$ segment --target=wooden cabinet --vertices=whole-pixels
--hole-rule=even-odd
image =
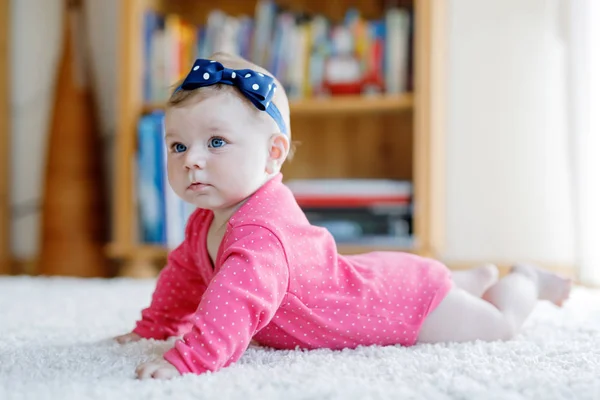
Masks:
[[[379,249],[409,251],[434,257],[441,242],[441,201],[443,192],[441,173],[443,141],[441,136],[442,116],[434,96],[440,85],[439,69],[434,68],[434,64],[443,60],[441,41],[444,37],[441,15],[443,2],[437,2],[434,10],[432,0],[415,0],[391,2],[414,10],[413,61],[414,91],[398,95],[381,95],[376,97],[348,96],[319,99],[305,98],[291,101],[291,112],[293,140],[302,142],[293,160],[284,167],[284,179],[301,178],[380,178],[408,180],[413,181],[415,246],[408,248],[400,246],[340,246],[340,253],[353,253]],[[210,10],[218,8],[231,15],[253,15],[256,4],[255,0],[222,0],[217,3],[180,0],[130,0],[120,2],[118,133],[116,142],[115,191],[113,219],[113,240],[108,247],[109,256],[125,261],[122,274],[139,276],[155,273],[147,269],[148,263],[165,258],[166,250],[159,247],[142,245],[135,240],[136,215],[134,197],[134,157],[136,149],[136,124],[141,114],[162,105],[144,103],[142,95],[142,16],[147,7],[166,13],[177,13],[194,23],[203,24]],[[277,4],[308,12],[319,12],[334,20],[340,20],[349,7],[357,7],[365,18],[381,18],[388,2],[380,0],[345,0],[341,1],[281,0]],[[324,143],[331,145],[338,151],[323,154]]]

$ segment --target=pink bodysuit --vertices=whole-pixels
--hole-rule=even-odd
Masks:
[[[143,337],[161,339],[171,336],[184,335],[164,357],[182,373],[199,373],[218,370],[239,360],[252,339],[263,345],[281,349],[352,348],[361,345],[414,345],[425,317],[440,303],[451,287],[451,272],[439,262],[407,253],[395,252],[378,252],[349,256],[338,255],[334,240],[327,230],[310,224],[279,174],[261,187],[230,219],[217,255],[214,269],[207,250],[206,237],[213,215],[211,211],[199,209],[189,218],[184,242],[169,255],[168,264],[160,274],[150,307],[143,311],[134,331]]]

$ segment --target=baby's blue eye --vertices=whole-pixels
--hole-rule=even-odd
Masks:
[[[188,149],[187,148],[186,146],[180,143],[174,143],[176,144],[172,145],[172,148],[175,153],[179,153],[183,152]]]
[[[216,138],[211,138],[209,142],[209,147],[214,148],[218,148],[223,147],[226,143],[224,139],[214,137]]]

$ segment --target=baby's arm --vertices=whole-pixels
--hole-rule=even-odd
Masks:
[[[177,368],[180,373],[202,373],[206,371],[215,371],[237,361],[247,348],[254,334],[263,328],[270,322],[282,301],[287,290],[289,277],[287,262],[283,249],[277,237],[265,228],[256,226],[244,226],[236,229],[228,238],[223,255],[224,261],[216,276],[211,281],[192,320],[192,330],[176,343],[174,348],[167,352],[164,358]]]
[[[197,308],[206,286],[192,257],[194,245],[193,238],[197,238],[194,234],[196,227],[195,214],[191,217],[186,230],[186,236],[184,242],[169,254],[167,265],[160,273],[150,306],[142,311],[142,317],[137,323],[133,332],[114,338],[121,343],[138,340],[141,338],[166,339],[171,336],[179,336],[190,329],[190,318]]]
[[[206,286],[190,256],[188,251],[182,247],[187,247],[185,241],[180,247],[170,254],[167,265],[160,273],[150,306],[142,311],[142,319],[138,321],[133,332],[145,338],[164,339],[182,334],[189,330],[190,325],[189,318],[196,310]]]

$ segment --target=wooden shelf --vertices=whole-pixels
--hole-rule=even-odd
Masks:
[[[166,258],[168,254],[168,249],[164,247],[156,245],[140,245],[136,247],[127,249],[111,244],[106,249],[107,255],[112,258],[135,258],[147,260],[157,260]],[[338,248],[338,252],[344,255],[359,254],[374,251],[399,251],[413,253],[417,252],[417,249],[403,246],[377,245],[341,244],[337,246]]]
[[[290,103],[291,112],[293,116],[309,115],[340,114],[358,114],[393,113],[404,110],[409,110],[413,108],[413,95],[409,93],[400,95],[387,95],[365,96],[355,95],[293,100]],[[163,103],[146,103],[142,109],[142,113],[148,113],[157,110],[165,109]]]
[[[338,252],[343,255],[359,254],[376,251],[396,251],[412,253],[418,252],[416,248],[409,247],[398,245],[399,246],[381,245],[370,245],[348,244],[341,244],[337,246],[338,248]]]
[[[407,109],[411,109],[413,105],[413,98],[411,94],[405,94],[403,95],[357,96],[341,96],[326,98],[303,99],[291,101],[290,107],[293,115],[308,114],[354,113],[373,113],[396,112]]]
[[[106,252],[109,257],[117,259],[124,258],[134,258],[150,260],[166,258],[168,251],[165,247],[154,245],[143,244],[133,247],[124,247],[112,242],[106,247]]]

